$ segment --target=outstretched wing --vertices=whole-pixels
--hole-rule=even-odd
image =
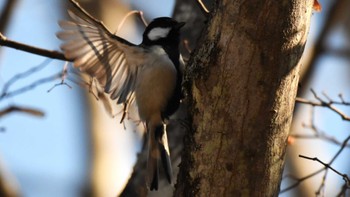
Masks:
[[[91,18],[86,14],[81,16],[81,17],[70,11],[68,12],[73,21],[60,21],[59,24],[63,31],[57,33],[57,37],[65,42],[61,46],[61,48],[64,52],[65,57],[74,61],[74,66],[87,73],[92,77],[95,77],[106,93],[111,93],[111,99],[118,99],[117,103],[124,103],[130,101],[133,94],[138,73],[138,71],[142,65],[140,59],[144,58],[144,49],[133,44],[111,33],[102,23]],[[127,56],[135,57],[135,56],[140,58],[131,58]]]

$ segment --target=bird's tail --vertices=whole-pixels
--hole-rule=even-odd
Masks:
[[[148,139],[149,143],[148,144],[149,148],[148,152],[147,173],[147,178],[148,186],[152,191],[153,189],[157,190],[158,188],[159,166],[158,168],[160,157],[165,172],[167,180],[171,183],[172,177],[172,170],[170,156],[166,131],[165,127],[161,124],[160,126],[148,128]]]

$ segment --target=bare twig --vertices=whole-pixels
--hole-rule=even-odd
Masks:
[[[61,85],[66,86],[70,89],[72,89],[72,86],[71,86],[67,83],[63,81],[59,82],[61,83],[53,84],[55,85],[46,91],[49,93],[54,89],[59,86],[63,86]]]
[[[43,117],[44,115],[44,113],[42,111],[35,109],[27,107],[11,106],[4,109],[0,110],[0,117],[4,117],[2,116],[7,115],[13,112],[19,112],[27,114],[38,117]]]
[[[312,88],[311,91],[314,96],[319,102],[314,102],[306,99],[300,98],[296,98],[296,102],[304,104],[306,104],[316,107],[314,106],[326,107],[328,108],[339,115],[340,115],[343,120],[350,121],[350,117],[345,114],[341,111],[335,107],[334,108],[333,104],[344,105],[349,106],[350,104],[349,102],[345,102],[343,99],[341,102],[334,101],[330,99],[329,101],[326,101],[320,98]]]
[[[88,83],[84,81],[87,86],[88,84],[89,89],[89,93],[90,93],[94,96],[96,100],[99,100],[99,96],[97,95],[98,93],[98,91],[99,90],[95,90],[97,91],[97,93],[96,93],[95,93],[93,88],[94,86],[93,87],[94,81],[95,78],[94,78],[90,76],[89,75],[90,79],[89,83]],[[98,89],[96,87],[95,87],[95,89]]]
[[[314,106],[326,106],[323,103],[319,102],[314,102],[307,99],[302,98],[298,97],[297,96],[296,101],[297,103],[306,104],[308,104]],[[350,106],[350,102],[347,102],[343,100],[339,102],[340,101],[336,101],[332,100],[328,102],[324,102],[327,104],[332,105],[332,104],[339,105]]]
[[[51,92],[52,90],[58,86],[64,85],[70,88],[71,90],[72,88],[69,84],[65,82],[66,77],[67,79],[68,67],[68,62],[67,60],[63,67],[63,70],[61,76],[61,82],[57,84],[56,84],[46,92]]]
[[[333,136],[327,135],[326,132],[323,131],[318,128],[315,123],[315,117],[314,113],[315,111],[313,107],[311,112],[310,119],[310,124],[303,123],[302,126],[307,129],[310,129],[313,133],[312,135],[302,134],[291,134],[290,137],[297,139],[319,139],[323,140],[327,142],[333,143],[333,144],[342,146],[343,142],[342,142],[338,140]],[[349,148],[350,146],[350,144],[349,144],[345,146]]]
[[[348,136],[343,142],[342,146],[341,147],[338,151],[334,156],[330,162],[329,163],[330,166],[340,154],[347,145],[348,141],[350,140],[350,136]]]
[[[7,95],[9,89],[13,84],[19,80],[24,78],[42,69],[48,65],[53,60],[51,59],[47,59],[43,61],[43,62],[36,66],[22,73],[18,74],[13,77],[8,81],[5,83],[0,97],[0,101],[3,97],[6,97],[6,93]]]
[[[342,93],[338,94],[338,96],[340,99],[342,103],[346,103],[344,99],[342,94],[340,94]],[[349,102],[349,104],[350,104],[350,103]]]
[[[327,99],[329,103],[333,101],[332,100],[325,91],[322,91],[322,95]]]
[[[67,70],[67,66],[68,62],[67,61],[65,65],[62,72],[40,79],[28,85],[13,91],[9,91],[10,87],[19,80],[29,76],[39,71],[47,66],[53,60],[51,59],[47,59],[38,65],[22,73],[18,74],[13,77],[7,82],[5,83],[0,96],[0,100],[20,94],[32,89],[41,84],[52,81],[58,78],[61,78],[61,83],[55,85],[48,91],[50,91],[55,87],[59,85],[66,85],[71,88],[71,86],[70,86],[64,82],[65,79],[68,71]]]
[[[280,191],[280,193],[283,193],[292,189],[296,187],[301,183],[306,180],[314,176],[323,171],[328,169],[328,168],[334,171],[334,169],[330,167],[330,166],[337,158],[347,145],[349,140],[350,140],[350,136],[348,136],[343,142],[341,148],[338,150],[329,163],[324,165],[324,167],[308,175],[298,179],[294,179],[295,181],[296,182],[285,188]],[[349,177],[345,174],[340,173],[337,171],[336,173],[343,177],[344,180],[348,188],[350,188],[350,182]],[[304,158],[303,156],[300,157]],[[313,161],[313,158],[312,159]],[[323,165],[323,162],[322,163]]]
[[[300,179],[295,176],[296,175],[291,174],[286,174],[281,178],[283,179],[287,179],[288,178],[293,180],[297,180]]]
[[[316,196],[322,196],[320,195],[324,194],[325,188],[325,184],[328,173],[328,169],[325,169],[324,175],[322,176],[321,183],[319,187],[316,191],[316,193],[315,191]]]
[[[132,15],[137,14],[140,18],[145,26],[149,25],[148,24],[145,19],[143,15],[143,12],[138,10],[135,10],[128,12],[123,18],[119,25],[118,26],[117,30],[115,32],[116,35],[118,31],[119,32],[122,27],[127,19],[128,18]]]
[[[311,135],[294,134],[289,135],[291,136],[291,137],[299,139],[320,139],[325,141],[328,142],[332,143],[336,145],[342,145],[342,142],[338,140],[332,136],[329,136],[323,133],[317,133],[319,134]],[[345,146],[348,148],[350,148],[350,144],[349,144]]]
[[[310,157],[302,155],[299,155],[299,157],[310,160],[319,162],[319,163],[323,165],[325,169],[329,169],[336,173],[337,174],[342,177],[346,184],[349,189],[350,187],[350,181],[349,177],[345,174],[341,173],[335,169],[330,165],[334,160],[334,157],[329,164],[325,163],[316,157]],[[347,143],[347,140],[346,141]]]
[[[319,187],[316,192],[316,196],[322,195],[325,189],[325,183],[329,169],[336,170],[329,166],[334,162],[337,157],[338,157],[345,147],[350,147],[350,144],[348,144],[349,139],[350,141],[350,136],[342,142],[338,141],[334,137],[326,135],[326,134],[318,129],[315,124],[314,119],[314,108],[312,108],[311,122],[310,127],[303,123],[303,126],[312,130],[314,134],[312,135],[299,135],[295,134],[290,136],[297,138],[304,138],[314,139],[316,138],[325,140],[341,146],[337,153],[335,154],[330,162],[326,164],[320,161],[316,158],[311,158],[304,156],[300,155],[300,157],[313,160],[318,161],[325,166],[325,167],[312,173],[309,175],[299,179],[295,179],[295,183],[288,187],[282,190],[281,193],[292,189],[297,186],[303,181],[323,171],[325,172],[322,178],[321,183]],[[297,98],[297,102],[307,104],[313,106],[313,107],[317,106],[326,107],[335,112],[340,114],[343,118],[347,116],[341,112],[332,105],[343,105],[348,106],[350,103],[345,101],[341,94],[338,95],[341,101],[340,102],[332,100],[324,91],[322,94],[328,100],[326,101],[319,97],[313,89],[310,90],[318,102],[315,102],[300,98]],[[342,176],[345,182],[345,185],[350,185],[349,179],[346,175],[336,172],[338,174]]]
[[[58,51],[42,49],[40,48],[28,45],[14,41],[8,39],[3,35],[2,35],[0,31],[0,45],[12,48],[23,51],[38,55],[51,58],[56,59],[67,61],[71,61],[66,58],[65,58],[64,54]]]
[[[142,11],[140,11],[139,16],[140,14],[140,18],[144,25],[144,26],[148,26],[148,22],[146,20]]]
[[[202,1],[203,0],[197,0],[198,4],[199,2],[200,7],[202,10],[202,12],[203,10],[206,15],[207,13],[208,15],[209,11],[205,5]]]
[[[76,75],[78,77],[67,76],[67,80],[83,88],[88,88],[89,93],[93,95],[93,96],[96,100],[100,100],[99,95],[99,90],[97,90],[96,83],[95,85],[94,78],[90,76],[88,76],[90,80],[89,82],[85,81],[80,75],[74,72],[69,72]]]
[[[294,181],[295,179],[295,183],[294,183],[287,187],[281,190],[280,193],[283,193],[292,189],[296,187],[301,183],[306,180],[318,174],[323,171],[324,171],[323,167],[322,169],[320,169],[308,175],[298,179],[297,178],[293,178]]]
[[[31,90],[39,85],[49,82],[50,82],[57,79],[61,77],[61,72],[56,74],[55,74],[48,77],[43,78],[36,81],[28,85],[18,89],[11,92],[7,92],[6,94],[1,96],[0,99],[0,100],[6,98],[12,97],[26,92],[30,90]]]

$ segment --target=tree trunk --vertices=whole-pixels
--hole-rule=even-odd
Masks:
[[[283,0],[279,1],[269,0],[256,1],[248,0],[242,1],[222,0],[216,2],[207,28],[204,32],[198,49],[192,57],[188,74],[192,82],[189,86],[191,110],[193,121],[193,130],[185,137],[185,146],[175,196],[277,196],[284,164],[284,157],[298,83],[299,62],[306,42],[312,9],[313,0]]]

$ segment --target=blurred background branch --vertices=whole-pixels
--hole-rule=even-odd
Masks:
[[[11,40],[7,39],[0,31],[0,45],[12,48],[23,51],[38,55],[43,56],[50,58],[68,61],[61,52],[57,51],[48,50],[32,46],[18,42]]]
[[[314,107],[316,106],[321,107],[325,107],[338,114],[342,119],[346,121],[350,121],[350,117],[343,112],[337,108],[333,106],[334,104],[337,105],[349,106],[350,104],[350,103],[343,100],[339,102],[340,101],[335,101],[327,97],[328,101],[325,100],[320,98],[312,88],[311,91],[316,100],[318,100],[318,102],[314,102],[306,99],[300,98],[296,98],[296,102],[310,105]],[[341,99],[343,98],[341,97],[340,97]]]
[[[288,177],[293,179],[294,183],[287,187],[283,189],[281,189],[280,193],[283,193],[295,188],[299,185],[304,181],[315,176],[325,170],[324,174],[323,179],[319,188],[315,194],[319,194],[321,190],[325,187],[325,180],[329,169],[330,169],[335,172],[339,175],[344,179],[346,185],[349,186],[347,189],[350,189],[349,180],[348,176],[345,174],[339,173],[338,171],[331,167],[332,164],[338,157],[343,151],[346,146],[348,145],[348,141],[350,140],[350,136],[348,136],[343,142],[340,148],[334,155],[330,161],[331,162],[325,163],[321,161],[317,158],[312,158],[300,155],[298,156],[305,159],[317,160],[315,161],[317,161],[324,165],[324,167],[309,174],[301,178],[295,178],[295,176],[290,177]]]
[[[11,17],[12,12],[13,12],[17,2],[17,0],[6,0],[0,14],[0,32],[5,32],[6,28],[7,27]]]

